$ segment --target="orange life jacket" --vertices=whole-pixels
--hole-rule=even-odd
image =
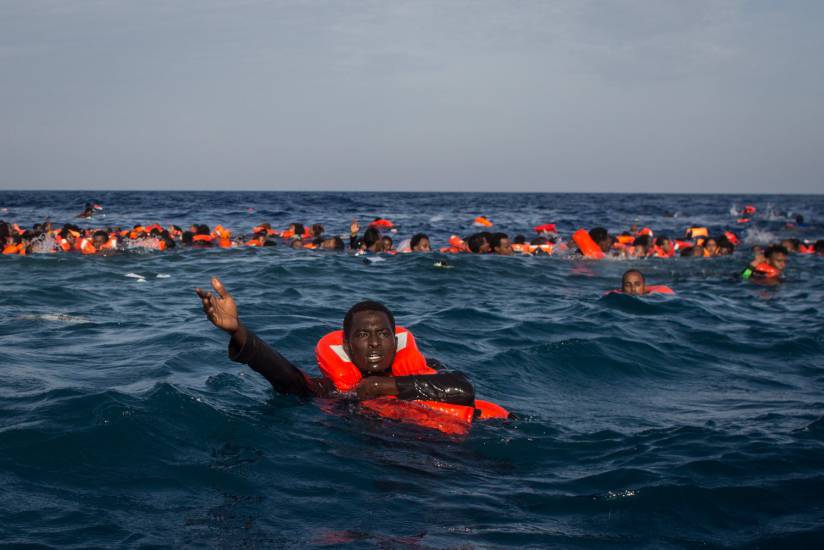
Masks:
[[[690,227],[686,233],[688,238],[693,239],[700,237],[708,237],[709,235],[708,229],[705,227]]]
[[[494,224],[487,218],[483,216],[477,216],[473,221],[474,224],[485,227],[492,227]]]
[[[211,243],[213,239],[211,235],[205,235],[201,234],[199,235],[195,235],[192,237],[192,241],[195,242],[207,242]]]
[[[383,229],[390,229],[394,227],[393,222],[387,219],[378,219],[368,223],[369,227],[375,227]]]
[[[84,237],[78,241],[78,249],[82,254],[87,255],[96,254],[97,250],[94,246],[89,239]]]
[[[604,253],[598,245],[593,240],[586,229],[579,229],[573,234],[572,238],[575,243],[584,256],[589,258],[600,259],[604,258]]]
[[[674,295],[675,293],[670,287],[663,285],[647,285],[645,291],[644,295],[653,294],[661,294]],[[606,294],[625,294],[622,289],[617,289],[606,292]]]
[[[547,232],[550,233],[557,233],[556,224],[552,223],[548,223],[540,225],[534,227],[534,231],[537,233]]]
[[[461,238],[456,235],[452,235],[449,239],[449,247],[442,247],[440,250],[441,253],[454,253],[467,252],[468,248],[465,242]]]
[[[766,262],[762,262],[755,266],[755,270],[761,277],[770,279],[774,278],[778,278],[781,274],[779,270],[770,264]]]
[[[3,248],[2,253],[4,255],[16,255],[14,254],[22,255],[26,255],[24,243],[15,244],[7,245]]]
[[[509,413],[503,408],[493,403],[476,400],[475,407],[450,404],[441,402],[416,400],[412,401],[399,400],[393,397],[384,397],[379,399],[363,401],[361,406],[384,417],[413,423],[442,431],[446,433],[463,434],[469,431],[476,409],[480,411],[480,418],[507,418]],[[343,331],[339,330],[325,335],[316,346],[316,356],[320,370],[326,378],[330,379],[339,391],[348,392],[354,389],[362,378],[362,374],[350,360],[343,347]],[[428,366],[424,357],[417,348],[414,337],[411,332],[402,327],[396,327],[397,349],[391,368],[391,376],[402,376],[436,374],[435,370]]]
[[[724,234],[727,238],[727,240],[735,246],[738,246],[740,242],[738,238],[733,232],[729,231],[725,231]]]

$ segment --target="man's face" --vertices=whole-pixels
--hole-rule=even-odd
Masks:
[[[612,243],[611,239],[607,237],[598,242],[597,244],[602,251],[603,253],[609,252]]]
[[[485,254],[491,252],[491,246],[489,242],[485,239],[484,239],[480,247],[479,248],[479,253]]]
[[[429,252],[431,251],[429,239],[425,238],[421,238],[415,246],[413,250],[417,252]]]
[[[499,244],[494,250],[495,254],[502,255],[513,255],[513,250],[509,239],[504,238],[499,240]]]
[[[388,318],[385,313],[376,311],[360,311],[353,316],[350,335],[343,342],[344,349],[354,364],[365,376],[385,373],[390,370],[396,350],[396,338]]]
[[[784,270],[786,266],[787,258],[786,254],[779,252],[774,252],[768,260],[768,263],[780,271]]]
[[[92,243],[94,247],[99,249],[101,247],[107,242],[108,238],[101,235],[94,235],[92,239]]]
[[[707,239],[704,246],[705,250],[709,252],[711,256],[718,255],[718,245],[715,239]]]
[[[630,295],[643,295],[645,292],[645,282],[641,274],[634,272],[625,275],[622,282],[623,292]]]

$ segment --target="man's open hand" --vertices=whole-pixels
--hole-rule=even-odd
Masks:
[[[215,296],[209,291],[205,291],[199,287],[195,289],[196,294],[201,298],[204,312],[209,320],[217,327],[233,335],[240,327],[236,303],[217,277],[213,277],[210,282],[216,294]]]

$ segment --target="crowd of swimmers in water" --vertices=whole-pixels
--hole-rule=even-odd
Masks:
[[[24,255],[34,253],[76,253],[86,255],[105,255],[127,250],[143,249],[163,251],[178,248],[226,248],[287,246],[294,249],[310,249],[328,251],[348,251],[353,254],[369,254],[426,253],[434,250],[452,254],[535,255],[580,255],[595,259],[607,257],[634,258],[710,257],[731,255],[741,243],[737,235],[729,230],[712,233],[705,227],[688,227],[682,236],[655,235],[651,228],[634,226],[614,236],[604,227],[576,230],[568,241],[561,238],[554,223],[535,226],[530,237],[493,231],[491,220],[479,215],[472,223],[481,230],[464,237],[452,235],[444,245],[436,248],[426,233],[417,233],[397,244],[394,237],[397,231],[392,221],[377,217],[363,228],[355,219],[350,225],[348,236],[329,235],[322,224],[306,225],[295,222],[282,231],[265,222],[243,234],[235,233],[220,225],[194,224],[186,228],[175,225],[164,227],[158,224],[118,227],[82,228],[71,222],[58,227],[49,221],[26,228],[0,220],[0,243],[3,255]],[[741,274],[744,279],[771,280],[780,278],[790,253],[824,255],[824,240],[809,242],[789,238],[765,247],[752,247],[753,260]],[[88,204],[79,217],[92,218],[99,205]]]

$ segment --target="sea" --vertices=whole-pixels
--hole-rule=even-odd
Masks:
[[[824,196],[414,193],[2,191],[0,219],[26,226],[46,220],[89,227],[206,223],[243,233],[264,221],[284,230],[292,222],[324,224],[328,233],[348,235],[349,222],[388,218],[397,225],[396,242],[424,231],[435,247],[446,246],[449,235],[470,235],[476,215],[489,217],[499,231],[531,237],[533,226],[553,222],[564,239],[580,227],[602,226],[617,234],[635,224],[675,237],[694,224],[737,233],[743,243],[730,257],[587,261],[571,257],[416,254],[365,256],[277,247],[155,252],[137,249],[101,258],[59,253],[0,257],[0,546],[27,548],[824,548],[824,256],[792,255],[782,284],[770,288],[742,281],[737,274],[751,261],[751,246],[787,238],[824,239]],[[340,327],[346,309],[361,299],[380,300],[413,332],[423,353],[470,377],[478,396],[509,408],[513,418],[475,423],[467,436],[453,436],[362,414],[347,401],[307,400],[277,394],[260,375],[227,357],[228,336],[208,323],[193,289],[207,286],[216,275],[236,299],[243,323],[306,372],[318,376],[313,347],[321,336]],[[649,283],[671,286],[677,294],[639,298],[609,293],[629,268],[641,269]],[[75,219],[87,201],[103,206],[92,220]],[[758,209],[749,224],[736,221],[749,203]]]

